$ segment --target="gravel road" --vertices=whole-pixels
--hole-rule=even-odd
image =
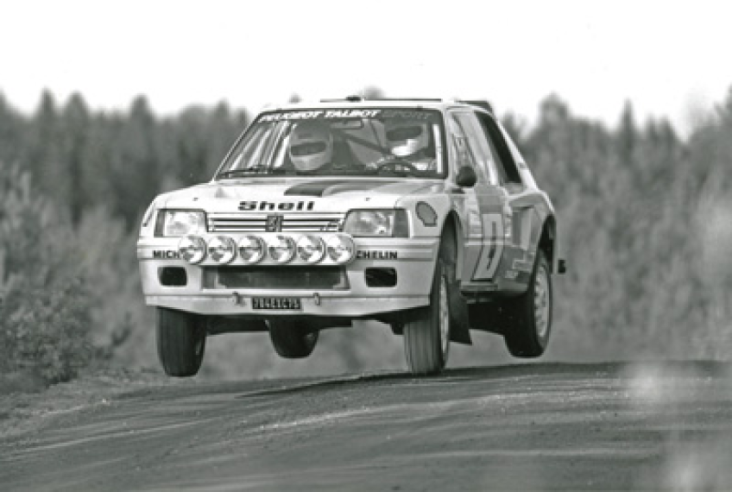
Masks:
[[[420,379],[403,374],[389,374],[225,383],[160,384],[119,393],[103,405],[85,406],[57,417],[43,427],[0,439],[0,482],[2,490],[255,490],[259,491],[342,490],[627,490],[650,489],[685,490],[732,490],[732,366],[710,362],[659,363],[537,364],[450,370],[440,377]]]

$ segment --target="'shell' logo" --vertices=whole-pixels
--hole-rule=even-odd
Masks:
[[[282,227],[282,216],[278,215],[271,215],[267,216],[266,223],[266,232],[280,232]]]

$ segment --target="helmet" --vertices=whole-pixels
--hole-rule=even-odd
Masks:
[[[384,128],[388,147],[393,155],[399,157],[408,157],[426,148],[429,144],[429,136],[427,123],[410,120],[387,119],[385,122]]]
[[[291,134],[288,152],[291,160],[296,169],[300,171],[313,171],[318,169],[332,160],[333,144],[332,137],[327,127],[320,123],[308,121],[299,123]]]

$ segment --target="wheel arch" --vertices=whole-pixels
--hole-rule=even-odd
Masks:
[[[464,258],[464,239],[462,225],[458,216],[455,212],[450,212],[443,223],[441,231],[441,243],[439,255],[444,259],[455,259],[446,265],[453,277],[448,287],[448,292],[450,308],[450,340],[454,342],[471,345],[472,341],[470,334],[468,306],[461,294],[460,289]],[[446,255],[444,248],[449,248]]]
[[[463,233],[463,228],[459,216],[455,211],[451,211],[446,217],[442,226],[440,235],[441,239],[450,238],[450,247],[454,248],[454,252],[456,272],[456,280],[460,281],[462,273],[464,260],[464,247],[465,239]]]
[[[538,250],[544,253],[551,267],[552,273],[558,273],[559,249],[559,242],[557,232],[557,228],[556,217],[553,215],[548,215],[543,224],[538,246]]]

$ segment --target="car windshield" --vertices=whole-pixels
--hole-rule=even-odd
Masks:
[[[228,179],[252,176],[314,175],[323,176],[395,176],[409,178],[439,178],[445,176],[443,119],[439,111],[422,109],[362,108],[323,109],[278,111],[263,113],[248,129],[229,154],[217,173],[215,179]]]

